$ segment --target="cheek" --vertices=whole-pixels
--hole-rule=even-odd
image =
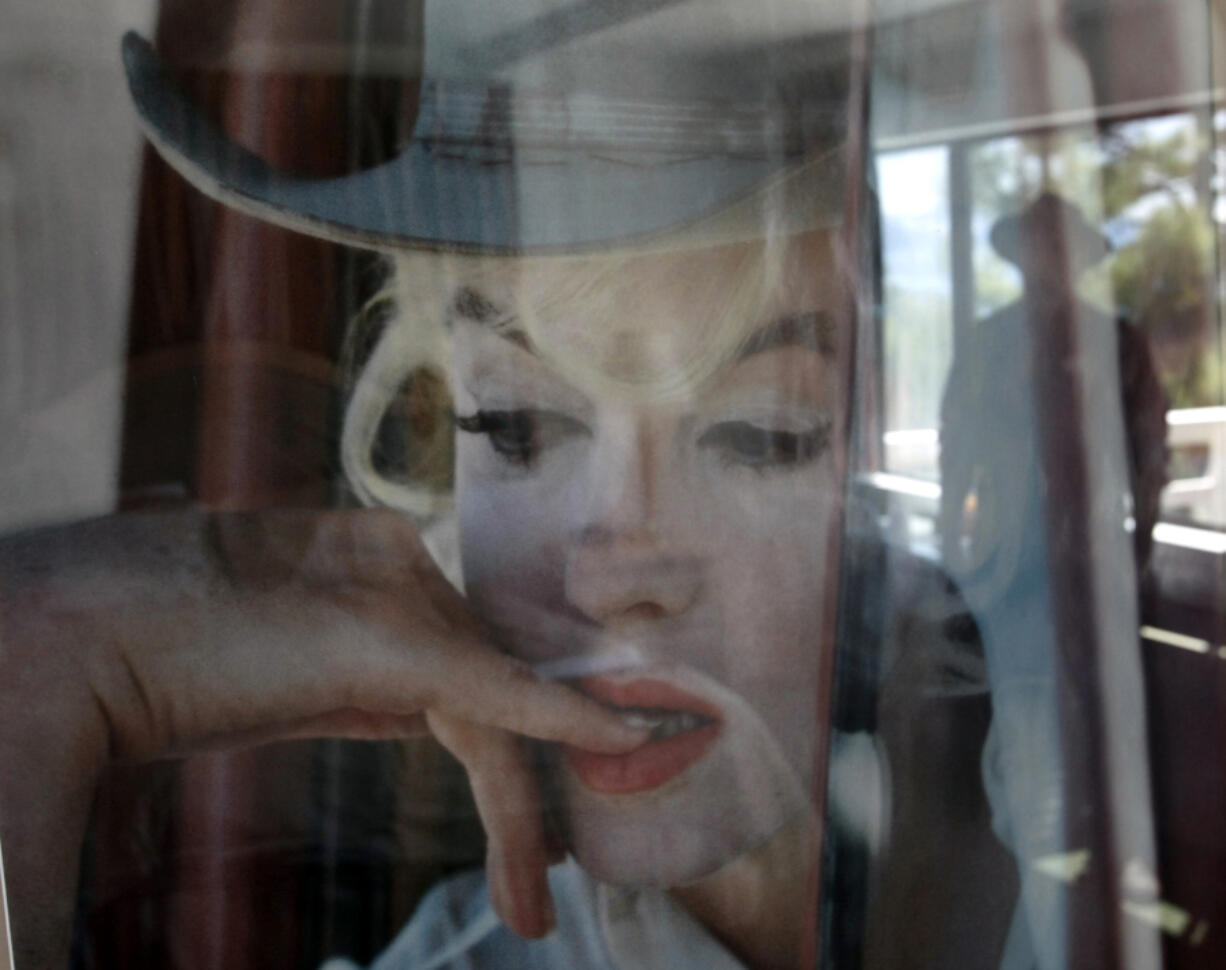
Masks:
[[[832,601],[827,586],[834,578],[828,575],[831,536],[837,521],[830,503],[792,507],[777,506],[774,526],[755,536],[743,534],[727,539],[732,554],[723,557],[711,575],[712,593],[722,604],[720,621],[725,631],[722,678],[757,710],[796,767],[807,770],[820,719],[817,709],[817,681],[826,605]]]
[[[480,439],[460,440],[456,454],[456,487],[461,561],[466,594],[476,610],[502,633],[503,643],[512,653],[530,660],[546,658],[551,652],[539,628],[542,617],[561,614],[565,525],[557,510],[556,488],[534,477],[524,477],[516,481],[493,479],[485,474],[488,450]]]
[[[833,461],[828,456],[812,467],[789,473],[760,475],[750,471],[725,469],[713,473],[706,491],[715,513],[708,516],[705,534],[713,545],[710,557],[720,600],[736,615],[764,630],[778,626],[796,627],[802,617],[815,618],[821,611],[831,541],[839,524],[839,498]]]
[[[763,475],[747,469],[720,467],[717,459],[707,457],[697,488],[691,488],[689,494],[703,496],[705,535],[713,530],[726,537],[727,543],[750,542],[763,548],[774,545],[801,569],[810,561],[816,561],[815,550],[824,545],[831,526],[836,522],[840,499],[833,456],[826,456],[813,467],[788,473],[768,472]]]

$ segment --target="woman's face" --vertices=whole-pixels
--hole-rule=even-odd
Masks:
[[[454,293],[451,316],[455,347],[452,379],[458,425],[457,484],[462,560],[467,593],[512,653],[543,670],[571,677],[578,688],[653,725],[653,740],[628,755],[612,757],[574,750],[550,751],[572,850],[590,873],[612,883],[676,885],[707,875],[809,812],[815,747],[823,737],[816,684],[831,537],[836,532],[841,458],[835,335],[840,308],[829,239],[814,235],[787,246],[778,283],[743,321],[741,348],[698,383],[652,392],[702,354],[720,314],[737,303],[761,244],[634,258],[586,291],[576,264],[527,263]],[[618,308],[595,326],[583,319],[582,302],[555,300],[560,289]],[[553,307],[526,336],[521,308]],[[609,379],[574,382],[575,373],[598,374]]]

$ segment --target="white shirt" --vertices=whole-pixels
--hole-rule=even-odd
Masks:
[[[500,922],[490,903],[484,872],[472,870],[446,880],[427,893],[411,921],[368,970],[559,970],[744,970],[744,966],[663,890],[614,888],[591,879],[572,859],[550,870],[549,880],[557,911],[557,928],[545,939],[532,941],[518,937]],[[357,970],[356,965],[347,959],[330,959],[320,970]]]

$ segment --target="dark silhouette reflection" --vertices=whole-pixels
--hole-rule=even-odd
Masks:
[[[1165,400],[1145,338],[1136,328],[1079,297],[1075,283],[1110,252],[1110,245],[1070,203],[1047,192],[1021,212],[1000,219],[990,232],[993,247],[1021,270],[1025,288],[1020,299],[972,325],[956,349],[941,412],[941,501],[939,526],[944,564],[962,589],[981,635],[994,718],[983,752],[983,779],[991,806],[993,831],[1016,857],[1022,892],[1002,960],[1004,966],[1105,966],[1156,947],[1155,932],[1123,917],[1124,903],[1154,904],[1155,886],[1127,889],[1120,875],[1129,864],[1155,867],[1147,762],[1142,751],[1126,764],[1121,757],[1125,726],[1143,738],[1144,704],[1137,635],[1138,576],[1143,576],[1165,476]]]
[[[956,353],[942,405],[941,455],[943,559],[961,579],[983,579],[990,559],[1001,585],[1019,579],[1028,567],[1033,569],[1038,535],[1022,536],[1020,528],[1034,483],[1034,439],[1025,433],[1032,406],[1036,329],[1067,329],[1073,316],[1098,329],[1114,327],[1118,347],[1119,379],[1132,503],[1134,549],[1139,567],[1147,563],[1166,474],[1165,414],[1168,407],[1146,336],[1123,317],[1112,318],[1073,293],[1075,282],[1112,252],[1109,241],[1086,221],[1080,210],[1053,193],[1043,193],[1024,211],[1000,218],[989,234],[993,248],[1022,272],[1024,296],[974,324]]]

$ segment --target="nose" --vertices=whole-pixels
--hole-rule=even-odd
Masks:
[[[674,500],[681,487],[675,469],[669,467],[662,443],[669,437],[649,425],[626,422],[608,432],[594,450],[583,498],[568,543],[565,577],[566,596],[573,606],[603,627],[680,616],[693,606],[700,594],[702,582],[701,561],[688,537],[683,504]]]
[[[585,531],[568,560],[565,579],[568,600],[581,612],[602,626],[609,626],[676,617],[686,612],[697,600],[701,584],[700,564],[695,556],[667,550],[654,538],[621,536],[598,528]]]

